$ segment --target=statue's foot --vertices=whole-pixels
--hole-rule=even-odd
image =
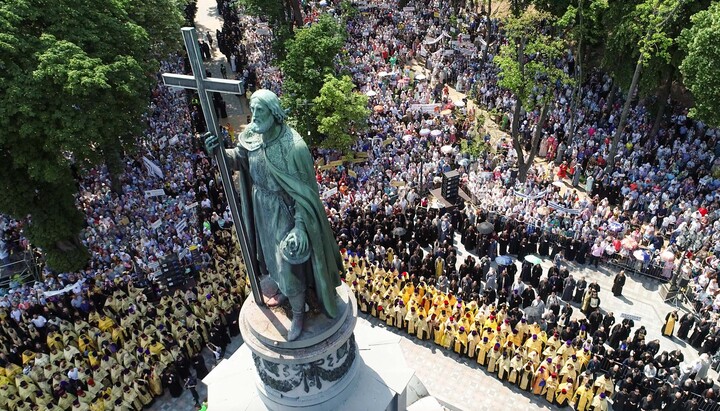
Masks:
[[[278,293],[271,297],[263,296],[266,306],[271,307],[275,307],[281,305],[286,301],[287,301],[287,297],[281,293],[279,291]]]
[[[301,334],[304,322],[304,313],[299,313],[293,312],[293,316],[290,328],[288,332],[287,339],[289,341],[293,341],[297,339]]]

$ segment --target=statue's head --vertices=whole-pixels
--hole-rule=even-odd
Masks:
[[[280,104],[278,96],[272,91],[265,89],[261,89],[253,93],[250,99],[250,107],[252,114],[252,131],[259,134],[265,133],[274,125],[283,123],[286,117],[286,115]]]

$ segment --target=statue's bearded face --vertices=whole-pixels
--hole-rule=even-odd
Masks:
[[[270,110],[263,102],[256,100],[251,100],[250,107],[252,114],[252,122],[251,126],[253,132],[260,134],[266,133],[275,123],[275,119]]]

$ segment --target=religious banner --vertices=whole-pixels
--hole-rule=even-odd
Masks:
[[[356,172],[352,170],[348,170],[348,174],[350,177],[357,178],[357,174]]]
[[[194,202],[185,206],[185,210],[188,210],[194,208],[198,206],[198,202]]]
[[[415,11],[415,7],[411,6],[407,6],[403,8],[403,12],[410,13],[414,13]]]
[[[520,192],[517,191],[513,191],[513,194],[517,197],[519,197],[528,200],[533,200],[541,198],[545,196],[547,191],[548,190],[543,190],[543,191],[535,195],[524,194]]]
[[[419,111],[423,113],[438,113],[435,111],[441,107],[441,105],[436,103],[434,104],[411,104],[408,109],[408,110],[413,111]]]
[[[394,141],[394,137],[393,139],[392,137],[387,139],[382,142],[383,147],[384,147],[393,143]]]
[[[67,292],[72,290],[76,294],[80,294],[82,290],[82,285],[85,281],[84,278],[72,284],[70,284],[59,290],[47,291],[43,292],[44,297],[50,297],[63,294]]]
[[[164,189],[154,189],[152,190],[146,190],[145,193],[145,198],[155,197],[158,196],[162,196],[166,195]]]
[[[450,38],[451,36],[447,33],[443,31],[437,38],[423,41],[423,44],[430,45],[436,44],[444,38]]]
[[[577,215],[581,213],[581,210],[577,209],[573,209],[567,208],[555,202],[548,202],[548,207],[552,208],[558,211],[567,213],[573,215]]]
[[[342,166],[343,164],[343,160],[338,160],[327,163],[329,164],[327,165],[333,167]]]
[[[396,187],[400,187],[405,186],[406,183],[403,181],[391,181],[390,184],[391,186]]]
[[[159,178],[163,178],[165,176],[164,175],[160,167],[151,160],[144,156],[143,158],[143,162],[149,173]]]
[[[162,219],[159,219],[152,223],[150,227],[155,230],[159,228],[162,224]]]

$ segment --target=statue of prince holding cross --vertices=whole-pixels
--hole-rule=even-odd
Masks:
[[[239,135],[237,148],[223,150],[229,166],[238,172],[237,185],[241,208],[241,218],[247,230],[251,248],[258,259],[261,271],[266,272],[278,286],[279,293],[267,300],[267,306],[276,306],[288,300],[292,309],[292,321],[287,337],[288,341],[296,340],[302,332],[307,288],[313,289],[322,310],[330,318],[335,318],[338,313],[335,288],[340,285],[340,273],[343,269],[342,259],[318,192],[312,155],[306,144],[296,131],[285,123],[286,115],[277,96],[269,90],[258,90],[250,98],[252,120],[244,132]],[[205,141],[207,152],[212,152],[219,147],[218,137],[210,136]]]

